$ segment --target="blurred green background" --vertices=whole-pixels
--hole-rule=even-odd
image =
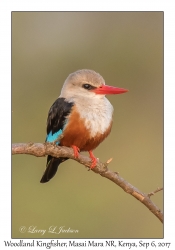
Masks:
[[[88,68],[99,72],[104,78],[107,84],[129,89],[129,92],[123,95],[109,96],[108,98],[115,108],[113,128],[110,136],[93,152],[103,163],[113,156],[113,160],[109,166],[111,170],[119,172],[122,177],[143,192],[148,193],[163,185],[163,12],[12,12],[12,142],[45,142],[46,121],[49,108],[59,95],[63,82],[69,74],[79,69]],[[163,227],[160,221],[142,204],[110,181],[90,171],[73,160],[69,160],[60,165],[58,173],[49,183],[40,184],[40,180],[45,168],[46,158],[38,158],[26,155],[13,155],[12,160],[12,238],[159,238],[163,237]],[[53,234],[48,232],[49,226],[55,226],[58,232],[60,227],[67,229],[78,230],[78,233],[69,233]],[[159,192],[150,199],[161,209],[163,209],[163,193]],[[28,231],[29,226],[34,226],[36,230],[46,230],[45,234],[25,232],[21,233],[19,228],[24,225]]]

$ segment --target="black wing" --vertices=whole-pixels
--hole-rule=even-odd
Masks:
[[[52,134],[53,134],[57,132],[61,129],[62,130],[64,126],[66,116],[70,113],[72,108],[74,104],[75,103],[70,102],[67,102],[65,98],[58,98],[53,104],[50,109],[48,114],[47,123],[47,136],[52,130]]]
[[[65,100],[65,98],[58,98],[53,104],[50,109],[48,114],[47,125],[47,136],[46,140],[51,142],[52,141],[56,140],[57,138],[62,132],[65,122],[66,116],[70,113],[72,108],[74,104],[70,102],[70,103]],[[59,165],[61,163],[68,159],[69,158],[56,158],[49,155],[48,154],[47,160],[46,169],[40,181],[42,183],[48,182],[56,173]]]

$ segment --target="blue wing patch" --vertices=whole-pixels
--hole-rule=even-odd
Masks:
[[[53,142],[62,134],[62,130],[60,129],[59,131],[54,133],[53,135],[51,130],[50,133],[47,135],[46,140],[48,142]],[[60,142],[59,141],[55,143],[57,144],[58,146]]]

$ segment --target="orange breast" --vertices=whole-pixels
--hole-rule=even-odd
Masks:
[[[76,107],[74,107],[70,115],[69,116],[69,120],[63,133],[63,137],[60,142],[60,145],[69,147],[73,145],[77,146],[81,151],[89,151],[95,149],[109,134],[111,130],[112,122],[111,123],[108,129],[102,134],[98,133],[94,136],[96,137],[91,137],[90,132],[86,127],[84,123],[84,121],[80,116],[76,109]]]

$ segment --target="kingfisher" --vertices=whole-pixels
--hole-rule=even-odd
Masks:
[[[79,157],[79,152],[84,151],[88,151],[91,159],[91,164],[90,168],[93,169],[97,163],[97,158],[94,156],[93,151],[110,133],[112,125],[113,107],[105,95],[110,94],[121,94],[127,92],[127,89],[105,85],[105,81],[100,74],[92,70],[86,69],[82,69],[70,74],[65,81],[62,88],[60,96],[56,100],[51,107],[48,113],[47,124],[47,130],[46,143],[54,143],[60,146],[72,147],[75,159]],[[56,158],[48,155],[47,160],[46,169],[40,181],[42,183],[46,183],[56,174],[59,164],[69,159],[65,157]]]

